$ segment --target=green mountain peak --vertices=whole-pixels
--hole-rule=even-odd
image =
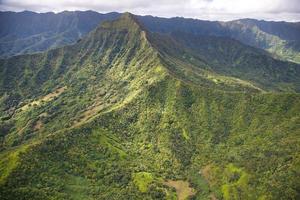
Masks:
[[[135,15],[129,12],[127,12],[123,13],[120,17],[121,18],[126,18],[130,20],[136,20],[136,19]]]
[[[143,26],[136,17],[136,16],[128,12],[127,12],[120,16],[120,18],[116,19],[117,20],[103,22],[100,26],[100,28],[107,29],[117,29],[136,30],[141,30],[145,31],[145,29]]]

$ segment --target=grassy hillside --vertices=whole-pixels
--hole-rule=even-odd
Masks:
[[[164,182],[168,180],[181,180],[188,181],[195,190],[197,199],[206,199],[212,195],[218,198],[231,199],[256,199],[260,198],[275,199],[281,197],[285,199],[297,199],[299,194],[297,190],[300,184],[298,179],[299,171],[299,142],[298,138],[299,130],[299,94],[251,94],[216,92],[212,90],[200,89],[187,85],[168,76],[167,78],[150,87],[125,107],[101,114],[86,125],[76,128],[58,132],[40,141],[20,155],[20,162],[6,179],[2,193],[8,199],[19,199],[28,195],[44,198],[54,197],[67,199],[88,198],[103,198],[162,199],[172,195],[172,188],[165,186]],[[146,177],[135,176],[140,173],[147,173]]]
[[[277,61],[256,63],[244,59],[245,52],[255,56],[273,59],[266,54],[231,40],[221,39],[211,43],[217,59],[213,61],[205,47],[196,49],[174,37],[149,33],[136,17],[126,13],[120,19],[110,22],[105,22],[76,44],[34,55],[19,56],[0,61],[1,107],[0,194],[3,199],[183,199],[298,199],[300,183],[298,178],[300,171],[299,166],[300,96],[296,89],[298,85],[299,66],[290,63]],[[231,66],[239,60],[247,64],[248,70],[253,72],[252,77],[259,74],[253,70],[257,67],[267,73],[274,71],[268,78],[258,76],[257,79],[244,78],[252,76],[237,76],[235,69],[242,65]],[[292,74],[280,72],[276,63],[280,63],[294,70]],[[281,82],[293,85],[293,92],[289,93],[290,89],[277,90]],[[229,61],[225,59],[237,52],[241,52],[241,56]],[[232,52],[224,51],[226,44],[232,45]],[[224,59],[224,65],[219,64]],[[284,66],[283,72],[288,71]]]

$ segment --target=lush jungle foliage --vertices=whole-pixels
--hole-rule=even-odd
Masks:
[[[300,89],[300,66],[293,63],[276,60],[265,52],[226,38],[206,37],[181,33],[166,35],[149,32],[136,17],[126,13],[120,19],[103,23],[88,35],[73,45],[38,54],[18,56],[0,61],[0,138],[0,199],[184,199],[262,199],[300,199],[300,194]]]

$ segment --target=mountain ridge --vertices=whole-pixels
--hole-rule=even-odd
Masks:
[[[1,34],[5,31],[6,36],[1,39],[0,53],[1,57],[5,57],[17,54],[29,53],[41,51],[73,43],[98,25],[104,19],[114,19],[120,16],[120,13],[115,13],[101,14],[91,11],[78,11],[74,12],[70,12],[54,14],[48,13],[49,20],[43,18],[44,14],[35,14],[37,17],[17,17],[20,13],[12,13],[10,17],[6,16],[4,12],[0,15],[2,19],[1,26],[3,30]],[[266,50],[273,54],[278,58],[299,63],[299,52],[297,36],[299,32],[298,23],[271,22],[255,20],[251,20],[251,25],[245,20],[224,22],[179,18],[164,18],[148,16],[137,16],[151,32],[168,33],[175,31],[183,30],[189,33],[202,35],[221,36],[233,38],[238,40],[245,44]],[[51,19],[56,17],[60,22],[53,25],[60,25],[59,29],[53,26]],[[47,22],[47,28],[52,27],[56,32],[43,31]],[[28,24],[27,20],[31,20],[30,24],[26,27],[16,30],[16,27],[23,27],[23,24]],[[13,34],[16,34],[26,34],[17,40]],[[39,19],[43,19],[43,24],[39,23]],[[37,33],[30,33],[37,30]],[[31,30],[34,25],[36,28]],[[12,43],[12,40],[17,41]]]
[[[205,38],[194,36],[204,46],[196,48],[191,45],[199,46],[190,35],[177,36],[163,35],[144,31],[129,13],[119,19],[103,23],[75,44],[33,55],[22,55],[0,61],[0,87],[2,91],[0,99],[0,131],[1,135],[0,164],[0,195],[6,199],[151,199],[175,199],[182,195],[188,198],[206,199],[215,198],[228,200],[233,199],[255,199],[298,198],[300,194],[297,189],[300,183],[297,178],[299,158],[299,128],[297,123],[300,119],[300,95],[296,91],[291,93],[285,88],[280,92],[271,87],[264,91],[247,84],[247,81],[214,71],[210,57],[200,51],[209,52],[207,47],[212,47],[212,51],[219,50],[217,54],[221,56],[227,40],[217,40],[221,45]],[[250,51],[250,56],[261,53],[238,42],[229,41],[230,47],[233,43],[246,51]],[[188,185],[181,190],[166,184],[171,182]],[[273,70],[273,65],[263,63],[254,67]],[[224,63],[218,67],[223,69],[228,62],[224,56],[219,58],[217,63],[224,59]],[[277,85],[276,81],[263,79],[268,83]],[[236,48],[231,48],[232,52],[243,52]],[[276,80],[277,74],[269,74]],[[300,82],[294,79],[295,86]],[[233,72],[234,68],[227,68]]]

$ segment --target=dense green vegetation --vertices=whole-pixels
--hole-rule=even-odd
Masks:
[[[264,52],[224,38],[204,38],[197,36],[168,36],[150,33],[133,15],[127,13],[117,20],[104,23],[74,45],[48,51],[40,54],[19,56],[0,61],[0,115],[1,119],[0,130],[1,143],[0,158],[0,195],[2,199],[178,199],[178,194],[187,193],[189,199],[299,199],[300,151],[299,125],[300,119],[299,65],[274,59]],[[172,179],[185,186],[181,193],[169,184]],[[201,41],[202,47],[193,41]]]

